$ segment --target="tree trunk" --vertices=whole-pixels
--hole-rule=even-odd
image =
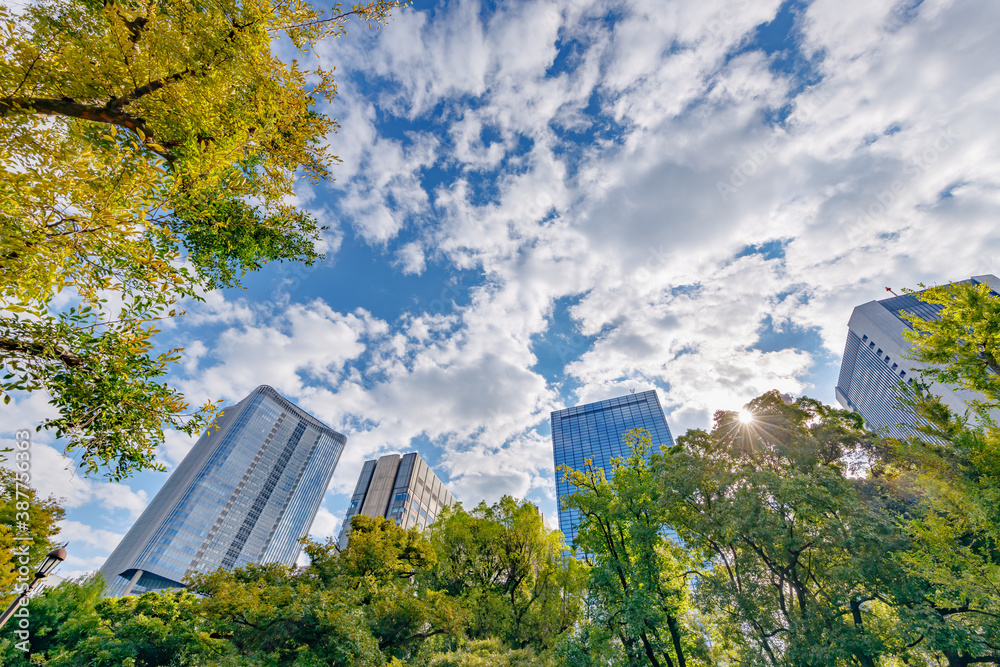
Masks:
[[[686,662],[681,642],[680,629],[676,619],[674,616],[667,614],[667,624],[670,632],[673,645],[678,661],[679,667],[686,667]]]
[[[652,667],[660,667],[660,663],[656,656],[655,652],[645,632],[640,635],[646,655]],[[673,667],[671,660],[667,655],[668,667]]]
[[[850,606],[854,623],[859,635],[864,634],[863,627],[863,622],[861,614],[860,600],[856,599],[851,599]],[[863,667],[875,667],[874,659],[865,651],[859,649],[853,653]]]

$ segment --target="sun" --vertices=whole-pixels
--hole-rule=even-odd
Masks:
[[[745,409],[740,409],[738,415],[739,421],[743,424],[748,424],[754,421],[754,415]]]

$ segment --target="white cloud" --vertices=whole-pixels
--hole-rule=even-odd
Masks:
[[[482,17],[470,2],[454,3],[430,21],[421,12],[407,12],[350,67],[394,80],[371,104],[351,102],[366,124],[356,183],[342,183],[357,230],[370,243],[388,243],[407,229],[418,237],[392,250],[402,272],[421,275],[431,259],[483,275],[441,340],[420,316],[389,323],[390,331],[328,397],[342,423],[363,419],[344,464],[353,472],[367,454],[404,449],[419,435],[438,445],[457,489],[490,497],[504,487],[528,493],[539,467],[520,460],[485,474],[457,466],[465,455],[513,445],[558,406],[558,386],[533,368],[535,337],[547,331],[557,300],[572,297],[571,317],[579,332],[596,340],[562,375],[577,386],[574,400],[592,400],[637,386],[659,386],[677,432],[688,426],[704,426],[714,408],[735,406],[770,388],[832,399],[830,387],[812,387],[810,377],[841,345],[851,307],[881,295],[881,287],[947,279],[990,269],[1000,255],[990,219],[997,209],[997,133],[990,124],[997,110],[996,42],[973,14],[995,15],[997,9],[927,1],[901,15],[895,2],[862,3],[852,9],[821,0],[795,15],[793,35],[822,76],[805,89],[771,56],[748,44],[757,26],[773,19],[781,2],[627,2],[612,22],[593,19],[609,9],[604,4],[535,2]],[[411,144],[378,137],[373,108],[435,125]],[[756,349],[764,326],[818,334],[826,349]],[[454,171],[423,198],[419,175],[429,164]],[[587,132],[611,119],[619,126],[579,145],[560,134],[564,128]],[[400,206],[364,198],[394,187],[406,183]],[[743,248],[778,241],[782,247],[770,258]],[[887,187],[893,198],[858,225],[858,211],[876,210]],[[550,74],[561,48],[570,50],[557,74]],[[484,201],[478,189],[485,179],[496,193]],[[942,225],[955,225],[962,233],[941,236]],[[787,106],[787,122],[771,122]],[[950,47],[964,33],[962,50]]]
[[[415,242],[411,242],[403,246],[397,253],[398,261],[402,268],[404,274],[420,274],[425,270],[426,264],[426,260],[424,252],[420,244]]]
[[[82,545],[109,553],[115,549],[124,535],[112,531],[94,528],[78,521],[64,519],[58,523],[59,531],[58,538],[60,542],[68,542],[74,546]]]
[[[55,574],[69,580],[77,579],[91,574],[103,566],[106,556],[81,557],[69,552],[66,559],[55,572]]]
[[[135,491],[124,483],[107,482],[101,479],[85,477],[78,472],[76,462],[51,446],[33,438],[30,450],[30,484],[43,497],[55,497],[65,508],[78,508],[95,501],[108,511],[125,510],[132,519],[136,519],[148,503],[148,495],[142,490]],[[6,439],[0,440],[0,446],[12,446],[15,441]],[[8,460],[5,465],[12,465]]]
[[[534,490],[554,500],[554,482],[552,446],[549,439],[534,432],[529,432],[514,437],[500,446],[492,446],[482,443],[448,453],[442,463],[440,472],[445,471],[450,474],[449,489],[469,509],[482,500],[492,504],[505,495],[519,498],[528,497]]]
[[[330,538],[336,538],[339,533],[340,527],[342,520],[334,515],[325,507],[321,505],[309,532],[310,537],[320,541]]]
[[[162,455],[163,463],[170,469],[176,468],[185,457],[197,441],[197,436],[190,436],[184,433],[171,429],[164,430],[164,442],[160,454]]]
[[[386,325],[362,310],[347,314],[336,313],[320,300],[306,304],[292,304],[269,319],[262,317],[266,324],[255,325],[247,322],[243,326],[224,330],[213,343],[213,356],[219,363],[206,368],[197,379],[181,383],[189,400],[195,403],[221,398],[227,401],[238,401],[260,384],[267,384],[293,397],[309,393],[304,381],[335,382],[345,363],[366,351],[365,338],[385,331]]]
[[[199,340],[194,340],[184,348],[182,360],[182,364],[185,372],[190,375],[196,372],[200,359],[205,355],[208,350],[204,343]]]

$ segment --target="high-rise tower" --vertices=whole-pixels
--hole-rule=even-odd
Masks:
[[[651,390],[551,412],[551,427],[556,473],[556,486],[560,529],[567,545],[571,546],[576,535],[579,519],[576,511],[563,506],[564,497],[574,492],[573,487],[563,479],[564,475],[557,469],[564,464],[575,470],[583,470],[586,459],[592,459],[593,465],[604,469],[609,478],[612,472],[611,459],[627,457],[630,452],[623,441],[623,434],[635,428],[648,430],[654,448],[673,445],[673,440],[655,389]]]
[[[297,541],[308,533],[347,439],[329,428],[265,385],[259,387],[236,405],[225,409],[215,426],[204,433],[137,520],[101,569],[106,583],[105,595],[115,596],[183,586],[182,580],[191,573],[235,568],[252,563],[294,563],[301,548]]]
[[[404,455],[390,454],[375,460],[365,461],[344,521],[339,538],[340,547],[346,549],[351,518],[359,514],[388,518],[404,528],[423,527],[432,523],[443,508],[454,503],[454,497],[418,454],[414,452]]]
[[[838,402],[845,408],[859,413],[871,429],[883,430],[894,437],[908,435],[898,425],[914,425],[914,416],[896,408],[900,381],[910,382],[916,377],[923,366],[905,357],[912,347],[902,334],[912,326],[901,317],[904,312],[913,314],[925,319],[936,318],[942,307],[920,301],[915,294],[905,294],[878,301],[871,301],[855,308],[848,324],[849,329],[838,382],[835,392]],[[965,411],[965,401],[973,397],[970,393],[941,385],[933,385],[930,391],[939,395],[948,406],[961,413]],[[969,279],[973,283],[988,284],[995,293],[1000,293],[1000,279],[992,275],[981,275]]]

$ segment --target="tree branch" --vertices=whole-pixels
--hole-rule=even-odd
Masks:
[[[0,117],[15,113],[31,113],[44,116],[61,116],[118,126],[136,132],[141,132],[145,137],[144,141],[147,145],[156,143],[153,132],[146,124],[145,120],[113,108],[93,106],[77,102],[71,98],[65,97],[57,99],[43,98],[8,98],[0,98]],[[172,162],[173,156],[166,150],[156,151]]]
[[[288,30],[308,28],[324,24],[343,20],[352,15],[356,15],[360,13],[357,9],[341,13],[335,16],[324,19],[318,19],[313,21],[295,24],[279,26],[268,28],[268,32],[274,32],[282,30]]]
[[[72,368],[82,368],[85,364],[85,360],[76,354],[58,347],[49,347],[37,342],[28,342],[6,337],[0,337],[0,351],[10,352],[57,360]]]
[[[138,87],[129,93],[113,99],[108,102],[105,108],[113,112],[119,111],[125,106],[146,95],[150,94],[167,86],[209,69],[208,65],[200,70],[195,70],[188,68]]]

